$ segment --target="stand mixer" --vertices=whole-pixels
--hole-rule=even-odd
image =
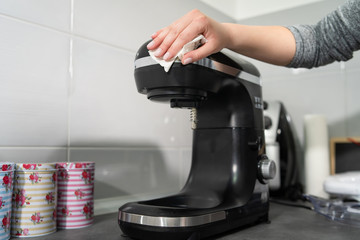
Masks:
[[[137,88],[140,93],[146,94],[148,99],[160,102],[168,102],[172,108],[191,109],[193,134],[192,163],[188,179],[185,185],[179,193],[166,197],[145,201],[127,203],[120,207],[118,222],[123,233],[135,239],[179,240],[188,239],[201,239],[237,228],[268,221],[269,199],[268,180],[274,177],[276,169],[273,161],[269,160],[265,154],[262,93],[260,83],[260,74],[254,66],[244,60],[234,59],[228,54],[220,52],[188,65],[183,65],[179,62],[175,62],[168,73],[149,56],[145,43],[137,52],[135,62],[135,79]]]

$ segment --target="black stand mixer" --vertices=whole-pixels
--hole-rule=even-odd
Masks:
[[[178,240],[189,239],[201,239],[236,228],[243,227],[268,220],[269,203],[268,182],[275,174],[275,163],[266,157],[265,152],[262,93],[260,83],[260,74],[254,66],[243,60],[235,60],[227,54],[220,52],[197,62],[185,66],[176,61],[168,73],[149,56],[145,43],[137,53],[135,61],[135,78],[138,91],[147,95],[148,99],[161,102],[169,102],[171,107],[191,109],[193,134],[192,165],[188,179],[182,190],[174,195],[152,200],[128,203],[119,208],[119,225],[124,234],[135,239]]]

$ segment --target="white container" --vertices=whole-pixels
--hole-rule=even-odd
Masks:
[[[11,227],[11,235],[14,237],[33,237],[47,235],[56,232],[56,215],[57,193],[57,174],[55,164],[43,163],[22,163],[16,165],[15,178],[13,196]]]
[[[324,181],[330,174],[330,155],[329,144],[328,129],[326,120],[324,116],[320,115],[306,115],[304,118],[304,142],[305,146],[304,150],[305,178],[305,193],[325,198],[329,195],[324,191],[323,186]]]
[[[274,161],[276,166],[276,173],[274,178],[269,181],[269,188],[274,191],[279,190],[281,186],[281,178],[280,159],[280,147],[278,142],[272,142],[274,143],[266,144],[266,151],[268,158]]]
[[[15,165],[12,163],[0,163],[0,240],[6,240],[10,239],[11,216],[12,202],[13,185],[14,173],[14,169]]]
[[[82,162],[72,163],[69,162],[65,163],[58,163],[56,166],[58,170],[58,208],[57,212],[58,220],[57,227],[63,229],[71,229],[87,227],[93,223],[94,219],[94,183],[95,163],[91,162]]]

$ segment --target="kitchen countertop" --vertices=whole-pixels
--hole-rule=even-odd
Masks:
[[[264,240],[277,240],[281,239],[292,240],[319,240],[321,239],[332,240],[347,239],[345,240],[359,239],[360,232],[360,228],[341,224],[327,219],[323,216],[304,208],[293,207],[282,205],[275,203],[271,203],[270,208],[270,217],[271,223],[265,223],[261,224],[237,231],[233,231],[222,235],[211,238],[211,240]],[[57,232],[43,237],[31,238],[31,240],[93,240],[130,240],[130,238],[123,236],[117,222],[117,213],[112,213],[96,216],[93,225],[87,228],[67,230],[60,230]]]

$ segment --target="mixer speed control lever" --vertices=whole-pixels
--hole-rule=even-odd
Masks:
[[[262,155],[260,158],[260,160],[258,163],[258,178],[260,182],[264,184],[268,183],[269,180],[274,178],[276,174],[276,166],[275,162],[269,159],[268,159],[266,155]]]

